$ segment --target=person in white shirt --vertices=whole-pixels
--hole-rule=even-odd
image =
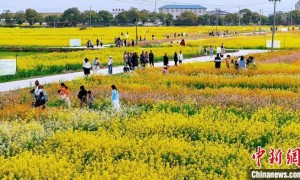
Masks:
[[[181,50],[180,53],[178,55],[179,64],[182,64],[183,60],[183,55]]]
[[[34,96],[34,104],[36,102],[37,98],[38,98],[40,93],[39,86],[40,84],[38,80],[37,81],[36,79],[35,84],[36,87],[29,92],[32,93]]]
[[[221,49],[221,58],[223,58],[225,54],[225,47],[223,43],[222,42]]]
[[[92,66],[91,65],[88,59],[86,57],[84,61],[83,60],[83,65],[84,75],[88,76],[90,74],[90,70]]]

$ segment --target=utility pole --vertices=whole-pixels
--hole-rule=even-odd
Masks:
[[[156,11],[157,9],[157,1],[155,1],[155,8],[154,12],[158,12]]]
[[[240,15],[241,17],[240,10],[240,6],[239,9],[239,25],[240,27],[240,22],[241,18]]]
[[[54,28],[56,27],[56,23],[55,25],[56,21],[55,23],[56,19],[54,17]]]
[[[137,18],[136,19],[136,45],[138,45],[138,31],[137,24],[138,26]]]
[[[18,52],[16,50],[16,71],[18,71]]]
[[[90,29],[91,27],[91,18],[92,20],[91,15],[91,5],[90,8]]]
[[[260,9],[260,27],[262,23],[262,9]]]
[[[273,53],[274,47],[274,41],[275,29],[276,15],[276,5],[277,1],[281,1],[280,0],[268,0],[272,2],[273,1],[274,3],[274,8],[273,21],[272,36],[272,41],[271,50]]]
[[[262,10],[261,8],[260,11],[260,24],[259,22],[260,28],[260,33],[261,31],[262,19],[262,12],[261,14]]]
[[[290,14],[291,18],[290,16],[291,20],[290,25],[292,26],[293,23],[291,22],[293,21],[292,16],[292,7],[291,10]]]
[[[216,7],[216,35],[218,31],[218,9]]]

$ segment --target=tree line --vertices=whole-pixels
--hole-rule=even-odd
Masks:
[[[174,19],[173,15],[147,11],[149,10],[139,10],[136,8],[130,8],[129,10],[121,12],[115,17],[108,11],[102,10],[97,12],[93,10],[86,10],[82,12],[77,8],[73,7],[64,11],[62,15],[52,15],[44,16],[35,10],[30,8],[23,11],[17,11],[15,14],[8,10],[3,11],[1,15],[1,19],[4,20],[5,24],[9,26],[14,25],[21,25],[26,22],[31,26],[36,23],[41,23],[46,22],[50,26],[73,26],[80,25],[89,26],[87,25],[95,26],[102,25],[106,26],[111,25],[134,25],[138,23],[140,25],[147,23],[159,24],[168,26],[173,25],[184,25],[188,26],[199,25],[246,25],[255,24],[268,25],[273,23],[273,15],[265,16],[247,9],[243,9],[236,13],[230,13],[226,15],[219,15],[218,11],[213,14],[206,14],[198,16],[192,12],[184,12],[179,16]],[[286,12],[288,13],[280,12],[276,12],[276,24],[281,25],[296,25],[300,24],[300,11],[296,11]]]

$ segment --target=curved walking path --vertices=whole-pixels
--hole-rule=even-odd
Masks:
[[[83,72],[74,72],[76,73],[62,74],[49,76],[23,80],[16,81],[3,83],[0,83],[0,92],[5,92],[7,91],[21,89],[30,87],[34,86],[34,82],[37,80],[42,84],[56,83],[75,80],[75,79],[84,77],[84,76]],[[234,53],[228,53],[229,55],[234,56],[238,56],[243,55],[245,56],[251,54],[268,52],[268,50],[239,50],[238,52]],[[187,59],[183,59],[183,63],[201,62],[205,62],[214,61],[212,60],[214,59],[209,56],[202,56],[204,57],[199,57]],[[113,74],[123,73],[123,66],[116,66],[118,67],[113,67]],[[97,74],[108,75],[108,70],[109,69],[105,68],[104,69],[98,70]],[[161,67],[163,66],[163,62],[157,62],[159,63],[155,63],[155,67]],[[170,61],[170,66],[174,66],[174,61]]]

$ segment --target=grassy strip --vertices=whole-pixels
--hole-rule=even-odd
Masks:
[[[43,76],[59,74],[66,72],[80,71],[82,67],[82,64],[68,64],[65,66],[57,66],[45,67],[41,65],[39,65],[35,68],[37,69],[29,70],[18,70],[16,75],[11,75],[1,76],[0,79],[0,83],[7,82],[24,79],[32,77]]]
[[[25,46],[3,46],[1,47],[0,48],[0,53],[3,52],[34,52],[39,53],[56,52],[68,52],[81,51],[87,49],[85,48],[75,48],[57,47],[46,47],[36,46],[38,47],[32,46],[27,47]],[[100,49],[96,49],[94,50],[98,50]]]
[[[0,58],[7,58],[11,57],[11,58],[27,56],[40,54],[44,54],[47,52],[31,51],[24,51],[26,52],[22,51],[21,52],[7,51],[1,51],[0,49]]]

